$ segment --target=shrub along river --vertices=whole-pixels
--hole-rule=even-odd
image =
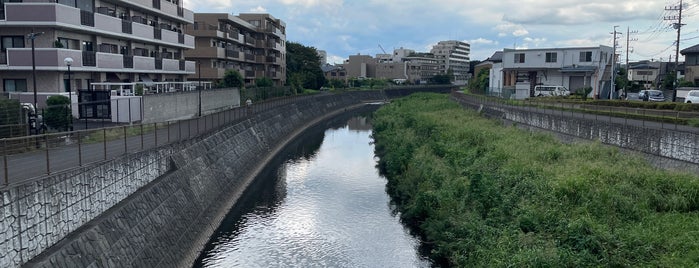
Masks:
[[[351,113],[311,129],[291,143],[258,177],[238,203],[230,212],[197,261],[194,267],[430,267],[430,263],[419,251],[419,242],[400,222],[400,218],[385,189],[386,181],[377,171],[369,115],[376,107],[359,112]]]

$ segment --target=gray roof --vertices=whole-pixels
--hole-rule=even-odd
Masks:
[[[683,55],[690,53],[699,53],[699,45],[696,45],[689,47],[679,51]]]
[[[502,62],[503,52],[504,51],[496,51],[492,56],[487,59],[487,61],[491,61],[496,63],[498,62]]]

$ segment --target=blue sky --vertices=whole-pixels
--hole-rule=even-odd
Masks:
[[[350,55],[382,53],[380,45],[389,53],[395,48],[403,47],[426,52],[439,40],[459,40],[471,43],[471,60],[484,60],[494,52],[506,48],[537,48],[612,45],[614,26],[620,32],[618,52],[622,61],[626,59],[627,28],[638,33],[632,33],[629,52],[629,61],[644,60],[667,60],[671,55],[674,62],[676,31],[666,17],[678,15],[677,11],[664,10],[668,7],[679,6],[679,1],[655,0],[502,0],[264,0],[184,0],[185,7],[195,12],[246,13],[267,13],[286,22],[288,40],[327,51],[329,61],[339,63]],[[699,0],[685,0],[684,4],[680,50],[699,43]]]

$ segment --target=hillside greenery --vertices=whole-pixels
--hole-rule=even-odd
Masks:
[[[376,153],[380,156],[379,167],[388,180],[387,190],[398,207],[402,220],[421,235],[432,259],[442,266],[473,267],[698,267],[699,262],[699,178],[693,175],[655,169],[640,157],[621,153],[617,149],[594,143],[565,144],[546,134],[528,132],[479,116],[476,112],[463,109],[445,95],[427,94],[414,94],[409,97],[393,101],[376,112],[373,124]]]

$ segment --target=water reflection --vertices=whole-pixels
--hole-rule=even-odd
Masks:
[[[266,170],[246,194],[240,205],[233,209],[195,266],[200,267],[428,267],[430,263],[419,255],[417,242],[399,222],[399,216],[392,213],[389,196],[384,192],[386,180],[378,175],[370,137],[371,124],[366,117],[357,117],[350,120],[344,120],[341,125],[325,125],[320,129],[310,132],[301,139],[294,142],[273,167]]]

